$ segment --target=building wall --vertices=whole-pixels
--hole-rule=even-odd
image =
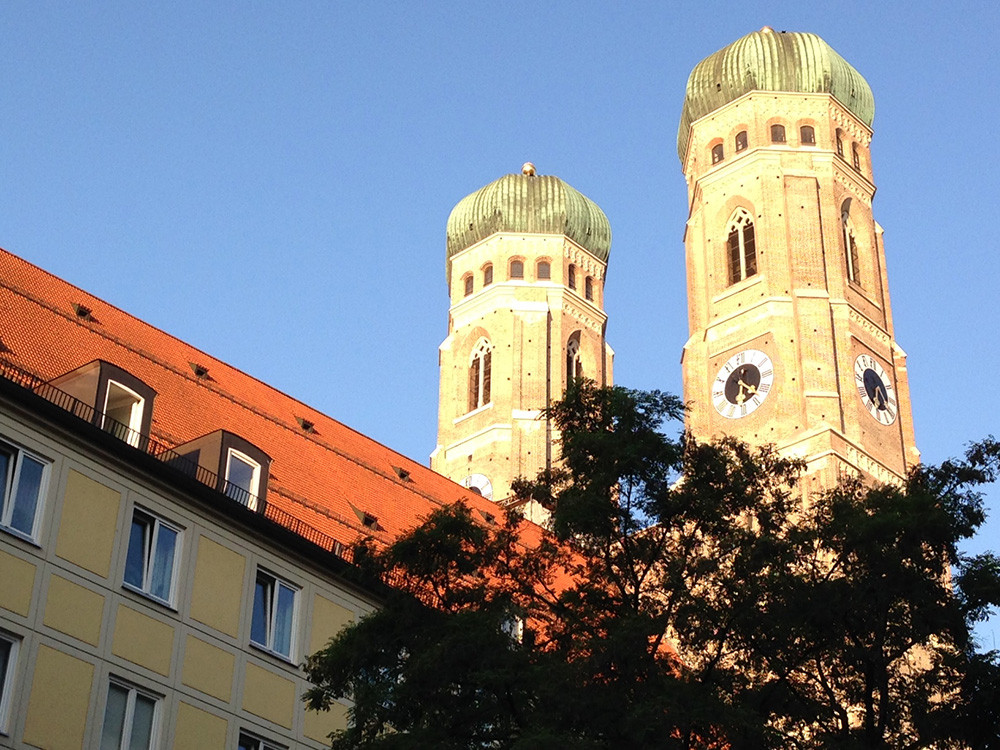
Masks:
[[[703,439],[729,434],[756,444],[774,443],[787,454],[808,459],[813,481],[828,487],[840,472],[863,473],[884,481],[897,481],[920,459],[914,441],[904,353],[894,340],[882,233],[872,214],[873,179],[869,149],[871,130],[828,94],[751,92],[693,123],[685,167],[691,207],[686,236],[690,336],[683,357],[685,400],[690,404],[688,427]],[[713,386],[728,360],[749,349],[767,353],[773,365],[773,387],[758,409],[740,419],[723,416],[713,405]],[[855,362],[860,355],[872,356],[889,376],[896,392],[897,418],[890,424],[882,424],[869,413],[856,391]],[[726,242],[728,222],[739,207],[753,217],[758,273],[730,284]],[[841,217],[847,206],[859,255],[858,278],[850,280]],[[772,142],[771,125],[785,127],[785,142]],[[802,126],[814,128],[815,144],[802,140]],[[736,136],[747,132],[747,149],[735,151]],[[724,158],[713,160],[713,148],[721,144]],[[837,152],[838,132],[844,154]]]
[[[567,382],[566,349],[571,335],[578,334],[584,375],[602,384],[611,383],[613,355],[604,338],[606,318],[603,308],[603,284],[607,265],[565,237],[557,235],[508,234],[498,233],[451,257],[449,332],[439,351],[440,381],[438,444],[431,458],[431,468],[460,483],[474,473],[488,477],[496,502],[508,498],[512,481],[519,476],[532,478],[553,462],[552,447],[555,436],[542,411],[563,394]],[[483,337],[493,343],[491,402],[471,410],[469,400],[469,373],[472,351]],[[524,263],[524,279],[510,279],[510,261],[517,259]],[[550,263],[550,279],[538,279],[536,266],[541,259]],[[576,290],[568,288],[569,265],[576,268]],[[485,286],[482,271],[489,264],[493,269],[493,282]],[[586,278],[592,278],[593,300],[585,299]],[[471,294],[466,295],[465,278],[474,280]]]
[[[346,725],[346,705],[322,714],[305,711],[300,698],[308,685],[300,664],[346,624],[374,608],[372,599],[322,569],[296,550],[283,547],[222,512],[215,512],[150,478],[144,478],[116,456],[98,453],[74,436],[38,422],[9,403],[0,403],[0,439],[50,460],[36,540],[30,542],[0,527],[0,632],[18,642],[9,714],[0,747],[83,748],[99,746],[109,683],[113,679],[156,698],[157,747],[210,748],[235,747],[241,729],[289,747],[326,747],[328,733]],[[181,531],[174,595],[169,606],[123,585],[129,532],[135,507],[169,522]],[[297,587],[291,658],[286,659],[250,644],[250,619],[258,567]]]

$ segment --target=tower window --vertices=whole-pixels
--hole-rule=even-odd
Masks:
[[[584,377],[580,351],[580,331],[575,331],[569,338],[566,349],[566,370],[567,386],[572,379]]]
[[[588,300],[593,301],[594,297],[594,285],[592,277],[588,276],[585,281],[585,298]]]
[[[754,228],[750,214],[745,209],[738,209],[729,224],[728,229],[727,250],[730,284],[734,284],[757,273],[757,266]]]
[[[575,290],[576,288],[576,269],[575,265],[571,264],[568,267],[567,284],[570,289]]]
[[[551,279],[551,264],[547,261],[539,261],[537,265],[537,278],[540,280],[547,280]]]
[[[813,145],[816,143],[815,136],[815,129],[811,126],[805,125],[800,127],[800,139],[802,144]]]
[[[842,134],[842,130],[838,128],[836,131],[835,141],[836,145],[836,151],[838,155],[842,157],[844,156],[844,152]]]
[[[744,130],[737,133],[735,140],[735,151],[739,152],[746,149],[748,146],[748,137],[747,132],[748,131]]]
[[[464,280],[464,296],[469,296],[473,293],[474,287],[474,279],[472,275],[467,275]]]
[[[524,265],[522,260],[512,260],[510,263],[510,279],[524,279]]]
[[[470,360],[469,379],[469,412],[491,402],[491,381],[492,347],[489,341],[484,338],[479,341],[474,349]]]
[[[852,143],[852,160],[853,166],[856,170],[860,171],[860,157],[858,148],[857,143]]]
[[[842,212],[842,227],[844,242],[845,261],[846,263],[848,281],[861,287],[860,264],[859,254],[851,220],[850,219],[849,210],[846,206]]]
[[[724,149],[723,144],[719,143],[712,147],[711,156],[712,164],[720,163],[724,158]]]
[[[784,126],[780,124],[774,124],[770,126],[771,141],[774,143],[782,143],[786,141],[785,130]]]
[[[487,286],[493,283],[493,265],[487,265],[483,271],[483,285]]]

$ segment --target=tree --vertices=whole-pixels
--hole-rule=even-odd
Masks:
[[[795,484],[802,466],[773,452],[726,439],[710,445],[664,435],[664,421],[682,416],[682,404],[671,396],[577,382],[550,411],[563,440],[560,466],[514,488],[552,510],[552,536],[540,536],[513,514],[494,526],[460,503],[434,512],[422,525],[382,550],[366,544],[358,555],[369,575],[394,584],[381,609],[341,632],[306,664],[314,687],[306,697],[311,708],[323,708],[336,698],[352,698],[351,727],[334,738],[334,748],[695,748],[817,748],[996,747],[1000,729],[1000,668],[996,654],[977,654],[971,628],[1000,602],[1000,559],[991,554],[964,556],[958,547],[985,521],[980,488],[1000,472],[1000,445],[991,439],[970,447],[964,459],[916,469],[902,487],[866,485],[853,479],[806,505]]]

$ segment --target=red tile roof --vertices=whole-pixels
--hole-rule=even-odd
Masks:
[[[499,515],[497,506],[442,476],[250,376],[9,253],[0,248],[0,359],[47,381],[98,359],[117,365],[155,389],[151,436],[172,447],[223,428],[252,442],[272,458],[266,501],[347,546],[368,535],[386,541],[418,524],[433,508],[461,499],[474,509]],[[379,519],[377,532],[363,526],[351,505]],[[524,536],[537,541],[541,530],[526,523]],[[207,377],[198,377],[191,363],[207,369]],[[299,417],[314,423],[311,432],[302,429]],[[89,317],[77,314],[80,305],[90,309]],[[396,468],[410,473],[402,479]]]

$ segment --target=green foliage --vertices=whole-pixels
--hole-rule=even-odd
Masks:
[[[971,447],[964,459],[915,470],[903,486],[867,486],[850,478],[824,496],[808,496],[796,488],[802,464],[728,439],[709,445],[664,436],[664,423],[683,414],[675,397],[576,382],[550,412],[562,435],[562,463],[533,481],[519,480],[514,491],[551,509],[553,534],[529,545],[518,516],[493,527],[460,503],[441,509],[386,549],[364,549],[365,568],[394,587],[381,609],[344,630],[306,664],[313,687],[306,700],[315,709],[341,698],[352,698],[351,727],[334,738],[334,748],[995,748],[1000,730],[1000,668],[995,654],[977,654],[971,628],[1000,603],[1000,560],[992,554],[964,556],[959,547],[985,520],[979,486],[995,480],[1000,469],[1000,445],[990,439]]]

